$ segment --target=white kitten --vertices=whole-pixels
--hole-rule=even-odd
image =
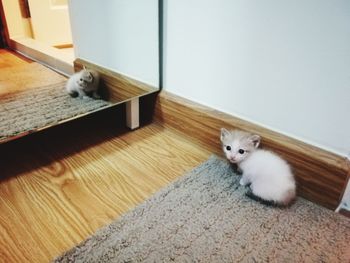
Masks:
[[[79,96],[81,98],[86,98],[87,96],[91,94],[93,98],[99,99],[101,97],[98,95],[99,81],[99,73],[93,70],[88,70],[84,68],[84,69],[80,71],[73,74],[68,80],[66,85],[66,89],[69,94],[73,97]]]
[[[260,136],[251,134],[241,131],[229,131],[223,128],[221,130],[221,139],[223,150],[227,158],[230,162],[238,165],[238,167],[244,172],[240,181],[241,185],[250,185],[251,192],[248,192],[247,195],[254,199],[267,203],[286,206],[296,197],[296,184],[292,173],[290,167],[287,162],[277,155],[269,151],[258,149],[260,142]]]

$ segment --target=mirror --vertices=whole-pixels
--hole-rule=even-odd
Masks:
[[[1,8],[3,26],[7,34],[7,41],[11,49],[20,52],[31,59],[19,56],[13,52],[2,49],[0,55],[0,118],[1,122],[0,133],[0,143],[6,142],[36,131],[51,127],[121,103],[126,103],[127,115],[127,126],[132,129],[138,128],[138,101],[140,97],[159,91],[160,85],[160,44],[159,34],[161,26],[159,0],[109,0],[105,1],[93,0],[88,1],[80,0],[69,1],[65,0],[30,0],[3,0]],[[83,99],[70,97],[65,90],[66,77],[83,68],[98,70],[101,78],[100,87],[102,99]],[[24,62],[19,65],[9,65],[9,54],[4,52],[10,52],[12,59]],[[69,29],[60,39],[60,25]],[[48,66],[58,72],[52,71]]]

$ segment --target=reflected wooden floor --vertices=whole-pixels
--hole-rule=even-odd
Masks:
[[[6,94],[13,93],[34,88],[65,82],[67,78],[42,65],[32,61],[20,55],[5,49],[0,49],[0,97]]]
[[[124,110],[120,107],[95,114],[82,119],[7,143],[0,146],[0,211],[0,262],[47,262],[64,251],[80,242],[100,228],[149,197],[158,190],[209,157],[210,152],[181,135],[156,123],[150,124],[132,132],[119,125],[112,124],[111,120],[118,116],[123,117],[125,113],[117,113]]]
[[[0,49],[0,69],[3,69],[11,67],[21,66],[26,65],[33,62],[32,60],[28,59],[27,58],[16,53],[8,50],[6,49]]]

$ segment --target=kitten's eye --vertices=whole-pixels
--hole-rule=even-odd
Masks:
[[[246,152],[242,149],[239,149],[238,152],[240,154],[244,154]]]
[[[81,79],[80,77],[80,81],[83,81],[82,77]]]
[[[231,147],[230,146],[226,146],[226,150],[230,151],[231,149]]]

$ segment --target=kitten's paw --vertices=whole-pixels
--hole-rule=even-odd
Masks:
[[[72,97],[74,98],[79,96],[78,92],[70,91],[68,91],[68,94]]]
[[[245,186],[246,184],[244,180],[243,179],[242,177],[239,182],[239,183],[241,186]]]

